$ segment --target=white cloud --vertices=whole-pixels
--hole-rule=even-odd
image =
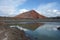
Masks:
[[[0,5],[0,11],[4,13],[2,14],[10,15],[14,13],[16,11],[15,8],[10,6],[9,8],[8,6],[4,7],[6,6],[2,7]]]
[[[0,0],[0,10],[1,14],[0,12],[1,15],[10,16],[12,15],[12,17],[15,13],[16,15],[17,9],[16,11],[17,7],[17,6],[21,5],[25,2],[27,1],[25,0]]]
[[[22,4],[27,0],[0,0],[0,5],[3,6],[9,6],[7,5],[12,6],[17,6]]]
[[[55,2],[51,3],[39,5],[37,9],[36,9],[39,13],[48,17],[50,17],[53,16],[51,17],[58,16],[59,16],[60,12],[60,10],[58,10],[58,6],[59,4]]]
[[[53,10],[47,10],[48,13],[60,14],[60,10],[55,10],[57,9]]]
[[[29,11],[28,9],[20,9],[17,13],[16,15]]]
[[[21,9],[20,8],[19,13],[21,13],[29,11],[28,9]]]
[[[57,12],[59,10],[53,10],[53,12]]]

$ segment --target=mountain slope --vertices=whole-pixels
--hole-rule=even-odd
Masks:
[[[43,18],[41,19],[47,18],[45,16],[41,15],[34,10],[30,10],[32,11],[25,12],[14,17],[17,18],[24,18],[22,19],[27,18],[36,19]]]

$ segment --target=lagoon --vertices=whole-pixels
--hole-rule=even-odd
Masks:
[[[24,31],[26,35],[26,36],[30,38],[30,40],[60,40],[60,30],[57,30],[57,27],[60,26],[60,22],[39,22],[38,24],[36,23],[24,24],[19,25],[21,29],[21,26],[23,30],[24,28]],[[43,25],[37,25],[40,24],[43,23]],[[33,27],[33,28],[32,29],[32,27]]]

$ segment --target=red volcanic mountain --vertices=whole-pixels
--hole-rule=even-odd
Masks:
[[[30,10],[32,11],[25,12],[14,17],[16,18],[20,18],[25,19],[25,18],[36,19],[43,18],[41,19],[47,18],[45,16],[41,15],[35,11],[34,10]]]

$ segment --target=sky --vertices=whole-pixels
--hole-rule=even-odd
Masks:
[[[0,0],[0,16],[11,16],[9,17],[15,16],[24,12],[31,11],[29,10],[34,10],[38,12],[38,13],[47,17],[53,17],[60,16],[60,0]]]

